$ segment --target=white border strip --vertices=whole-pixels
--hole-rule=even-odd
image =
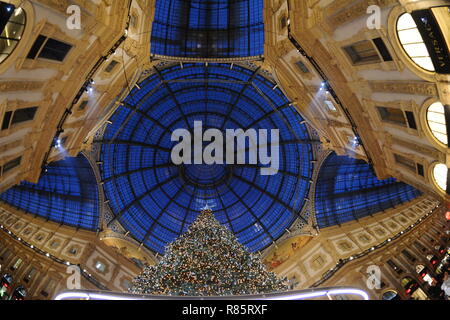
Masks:
[[[341,287],[339,288],[329,288],[321,290],[312,290],[296,291],[284,294],[265,295],[257,296],[240,296],[220,297],[221,299],[228,298],[232,300],[256,299],[257,300],[304,300],[325,297],[331,300],[331,295],[351,295],[358,296],[364,300],[370,300],[368,294],[364,291],[360,289]],[[64,292],[57,295],[53,300],[182,300],[186,299],[203,300],[218,300],[218,298],[210,297],[176,297],[172,296],[168,297],[156,296],[150,296],[131,295],[116,293],[99,292],[77,291],[72,291],[70,292]]]

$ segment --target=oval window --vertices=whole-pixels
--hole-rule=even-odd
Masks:
[[[433,176],[436,183],[443,191],[447,191],[447,179],[448,169],[446,165],[444,164],[436,164],[433,170]]]
[[[448,145],[448,140],[444,105],[440,102],[435,102],[428,108],[427,113],[427,122],[430,129],[434,137],[439,140],[442,144]]]
[[[25,28],[26,19],[24,10],[21,8],[14,9],[14,6],[8,5],[3,8],[7,17],[9,16],[8,20],[5,25],[3,29],[0,29],[0,63],[7,59],[13,51],[21,39]]]
[[[403,48],[409,57],[415,64],[424,69],[431,72],[435,72],[435,68],[431,59],[427,48],[412,16],[408,13],[403,13],[399,18],[397,22],[397,32],[400,43]]]

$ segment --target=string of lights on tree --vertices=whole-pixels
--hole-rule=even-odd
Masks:
[[[143,272],[133,280],[133,286],[129,289],[130,293],[177,296],[216,296],[264,294],[287,291],[288,287],[286,281],[278,278],[274,273],[267,271],[266,267],[257,256],[251,253],[241,244],[230,230],[218,222],[209,208],[205,208],[184,234],[166,247],[165,253],[157,265],[146,267]]]

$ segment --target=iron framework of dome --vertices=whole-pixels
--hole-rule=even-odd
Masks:
[[[155,16],[152,30],[151,53],[155,55],[190,58],[228,58],[259,57],[263,55],[264,45],[264,33],[263,10],[264,0],[157,0]]]
[[[137,240],[153,250],[162,253],[166,244],[174,240],[187,229],[205,205],[211,206],[217,219],[233,231],[241,242],[254,252],[270,245],[284,233],[298,217],[310,188],[313,157],[309,134],[302,118],[279,89],[274,89],[275,85],[256,71],[230,64],[177,64],[170,67],[156,71],[131,92],[113,116],[104,134],[101,152],[101,172],[105,194],[116,220]],[[174,165],[169,155],[176,142],[171,142],[171,133],[178,128],[193,130],[193,122],[197,120],[203,121],[204,128],[231,129],[280,129],[280,166],[278,174],[267,176],[260,175],[260,165]]]

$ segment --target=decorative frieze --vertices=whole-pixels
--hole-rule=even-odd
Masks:
[[[36,81],[1,81],[0,84],[0,90],[1,92],[12,91],[33,91],[42,89],[45,83],[44,82]]]
[[[376,5],[380,7],[384,7],[398,3],[396,0],[364,0],[366,1],[359,2],[354,5],[348,6],[341,10],[336,14],[329,19],[329,24],[335,27],[339,26],[354,20],[364,15],[367,15],[367,8],[372,5]],[[340,3],[343,1],[335,1],[334,4]],[[327,13],[330,14],[330,8]]]
[[[371,88],[374,92],[385,92],[398,93],[413,94],[429,96],[437,96],[438,92],[437,89],[436,84],[422,81],[370,81],[369,84]]]
[[[437,150],[423,145],[420,145],[416,142],[410,142],[390,136],[388,140],[389,144],[395,144],[417,152],[421,154],[425,154],[435,159],[445,158],[443,154]]]

